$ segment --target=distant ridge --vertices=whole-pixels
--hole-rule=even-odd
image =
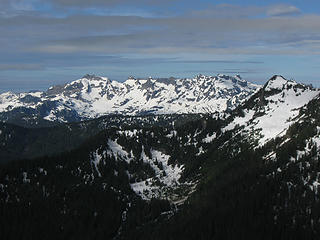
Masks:
[[[19,94],[8,92],[0,95],[0,120],[4,122],[13,122],[17,119],[25,119],[26,122],[33,122],[33,124],[44,121],[59,122],[69,122],[85,120],[94,118],[109,114],[135,115],[156,114],[191,113],[209,113],[222,112],[233,109],[255,92],[260,86],[243,80],[239,75],[233,77],[225,75],[209,76],[199,75],[193,78],[176,79],[172,77],[155,79],[151,77],[144,79],[137,79],[133,77],[129,77],[126,81],[122,83],[103,77],[88,74],[79,79],[64,85],[51,86],[46,92],[32,92]]]

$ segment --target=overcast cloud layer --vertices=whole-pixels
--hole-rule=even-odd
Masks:
[[[201,1],[197,4],[192,1],[120,0],[109,1],[95,0],[91,1],[79,0],[1,0],[0,5],[0,84],[0,91],[12,90],[17,91],[38,88],[45,88],[52,84],[73,80],[88,72],[108,76],[113,79],[123,80],[129,75],[143,76],[152,75],[164,77],[175,76],[181,77],[192,76],[200,72],[208,74],[226,73],[230,74],[243,73],[246,78],[261,83],[273,74],[277,73],[319,86],[318,72],[320,48],[320,15],[309,6],[305,10],[301,6],[270,1],[270,5],[258,5],[254,3],[242,6],[240,1],[227,1],[223,4],[213,5],[206,1]],[[316,2],[310,1],[316,7],[320,7]]]

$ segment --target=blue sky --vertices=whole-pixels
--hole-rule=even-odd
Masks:
[[[232,0],[226,1],[150,0],[0,0],[0,92],[9,91],[25,91],[37,89],[43,90],[54,84],[61,84],[77,79],[87,73],[106,76],[113,80],[124,81],[128,76],[143,77],[151,76],[158,77],[191,77],[200,73],[210,75],[221,73],[232,75],[239,74],[247,80],[262,84],[274,74],[280,74],[289,79],[293,79],[320,87],[319,75],[320,63],[320,1],[273,1]]]

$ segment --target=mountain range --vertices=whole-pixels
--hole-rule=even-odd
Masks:
[[[188,79],[165,78],[155,79],[150,77],[147,79],[136,79],[132,77],[122,83],[116,81],[112,81],[107,78],[90,75],[85,75],[83,78],[61,86],[54,86],[43,92],[38,91],[26,93],[17,93],[7,92],[0,95],[0,121],[23,125],[28,125],[49,126],[58,122],[71,122],[87,120],[103,116],[108,114],[129,115],[147,115],[194,113],[209,113],[222,112],[233,109],[240,103],[254,93],[259,86],[248,82],[244,80],[238,75],[234,77],[224,75],[210,76],[199,75],[194,78]]]
[[[5,239],[65,238],[70,239],[317,239],[320,235],[320,174],[320,89],[275,75],[262,86],[249,83],[237,76],[233,77],[224,76],[208,77],[200,75],[193,79],[157,79],[139,80],[131,78],[122,84],[100,77],[88,76],[64,86],[52,87],[46,92],[18,94],[6,93],[1,95],[2,121],[0,128],[0,155],[2,166],[0,170],[0,235]],[[39,114],[39,109],[50,105],[49,110]],[[20,100],[29,96],[34,100],[27,102]],[[22,115],[28,120],[18,121]],[[52,126],[46,125],[46,121],[52,122]],[[28,121],[33,117],[39,121]]]

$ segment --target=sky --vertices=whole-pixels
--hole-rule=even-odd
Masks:
[[[231,75],[239,74],[248,81],[262,84],[275,74],[280,74],[287,78],[320,87],[320,0],[267,1],[239,0],[220,1],[198,0],[45,0],[0,0],[0,92],[10,91],[19,92],[33,90],[46,90],[50,85],[62,84],[80,78],[87,73],[107,77],[112,80],[125,81],[129,75],[139,78],[150,77],[192,77],[198,74],[215,75],[220,73]]]

